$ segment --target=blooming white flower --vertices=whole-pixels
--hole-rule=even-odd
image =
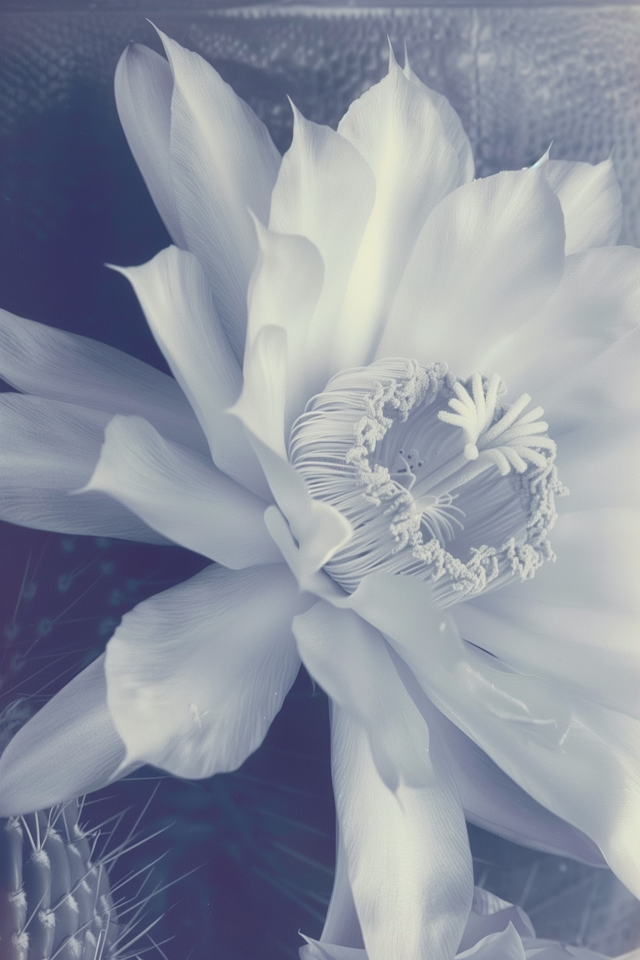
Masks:
[[[568,960],[573,957],[577,960],[608,960],[603,955],[584,947],[538,938],[527,914],[519,907],[509,903],[481,888],[475,888],[471,909],[456,956],[457,960],[531,960]],[[323,935],[321,942],[305,937],[307,944],[300,949],[300,960],[368,960],[368,955],[363,945],[361,933],[357,928],[351,939],[356,945],[346,946],[329,942]],[[637,960],[638,950],[621,956],[618,960]]]
[[[640,895],[640,662],[637,633],[640,526],[638,464],[640,250],[617,246],[621,202],[612,166],[542,160],[532,168],[474,181],[470,144],[451,105],[391,58],[389,75],[352,105],[336,132],[295,115],[293,145],[281,160],[261,122],[204,61],[163,36],[167,61],[143,47],[131,46],[117,67],[116,92],[125,133],[175,244],[143,266],[125,269],[175,380],[102,345],[2,314],[0,374],[22,393],[0,396],[0,517],[44,529],[177,543],[216,561],[194,578],[144,602],[124,617],[103,657],[68,685],[13,738],[0,763],[0,813],[35,810],[113,780],[146,761],[185,778],[237,768],[260,743],[303,661],[331,698],[333,771],[341,850],[325,941],[349,946],[329,933],[353,922],[341,905],[352,896],[370,960],[453,958],[469,915],[474,887],[464,818],[534,846],[608,865]]]

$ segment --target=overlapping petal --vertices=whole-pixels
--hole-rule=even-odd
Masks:
[[[73,799],[89,791],[101,788],[134,768],[121,768],[126,751],[111,719],[106,702],[106,685],[103,654],[58,693],[16,734],[0,758],[0,812],[2,816],[27,813]]]
[[[16,316],[0,309],[0,377],[18,391],[53,400],[118,414],[143,416],[166,437],[202,452],[208,451],[206,441],[192,409],[180,387],[172,378],[141,361],[105,344]]]
[[[583,833],[539,803],[498,767],[487,754],[453,723],[440,713],[433,722],[437,722],[446,748],[449,763],[467,820],[485,829],[518,843],[549,853],[565,856],[591,865],[602,866],[606,864],[596,844]]]
[[[340,610],[321,600],[307,612],[295,618],[293,628],[304,663],[332,699],[332,769],[340,829],[351,887],[368,955],[374,959],[397,955],[408,958],[450,957],[460,939],[469,908],[472,879],[464,820],[450,772],[442,755],[437,731],[433,744],[426,721],[397,674],[391,654],[381,635],[349,610]]]
[[[0,518],[29,527],[57,532],[121,538],[152,543],[166,543],[165,538],[149,527],[138,517],[112,498],[100,492],[74,493],[87,483],[98,461],[106,424],[112,418],[107,412],[42,398],[8,393],[0,396]]]
[[[469,180],[473,174],[470,150],[461,160],[461,147],[464,136],[452,115],[451,107],[412,76],[405,75],[390,52],[389,74],[353,103],[339,124],[338,133],[356,148],[373,172],[376,187],[375,202],[356,257],[345,299],[336,352],[343,368],[371,362],[399,281],[417,238],[429,214],[448,193]]]
[[[269,225],[271,230],[287,234],[304,236],[315,245],[324,263],[324,283],[305,345],[307,349],[301,360],[309,381],[307,397],[322,389],[331,374],[342,365],[340,356],[335,354],[335,342],[340,330],[342,307],[351,272],[376,195],[376,183],[370,167],[353,145],[328,127],[307,121],[294,107],[294,127],[292,144],[283,159],[272,196]],[[284,282],[283,291],[289,287]]]
[[[430,736],[430,757],[436,773],[435,782],[427,787],[413,788],[401,783],[394,793],[384,784],[373,761],[365,728],[346,711],[334,706],[332,722],[332,767],[338,817],[345,846],[349,877],[369,960],[384,960],[390,956],[401,956],[410,960],[452,956],[460,939],[470,906],[472,886],[471,862],[462,811],[436,737]]]
[[[84,489],[101,491],[120,501],[153,529],[175,542],[234,569],[260,564],[282,562],[282,558],[264,523],[265,502],[215,468],[211,462],[167,441],[145,419],[134,417],[116,417],[107,426],[99,461],[90,480]]]
[[[640,720],[575,697],[566,684],[549,682],[511,671],[507,665],[477,647],[461,640],[451,620],[432,604],[428,587],[413,578],[378,574],[365,578],[351,600],[353,608],[390,638],[436,706],[490,755],[501,768],[540,803],[587,834],[599,846],[612,869],[632,891],[640,892],[640,852],[638,848],[637,812],[640,801]]]
[[[126,763],[149,762],[179,776],[200,778],[235,769],[259,746],[296,675],[300,664],[290,625],[300,603],[296,584],[284,565],[260,566],[234,572],[213,564],[188,581],[148,599],[126,615],[108,645],[106,659],[109,710],[117,730],[126,747]]]
[[[258,464],[238,421],[227,415],[226,410],[239,397],[242,381],[242,374],[219,320],[208,282],[196,257],[175,247],[168,247],[143,266],[117,269],[129,279],[139,299],[152,332],[171,369],[192,405],[207,439],[213,460],[220,469],[259,495],[268,495]]]
[[[264,125],[203,58],[159,32],[173,75],[170,134],[170,173],[180,222],[187,246],[203,264],[212,289],[216,307],[236,358],[242,356],[246,324],[246,296],[249,279],[255,263],[257,248],[255,233],[248,208],[263,222],[267,222],[270,198],[281,159]]]
[[[416,242],[396,296],[376,356],[408,356],[427,363],[435,359],[447,361],[458,377],[477,372],[479,363],[488,352],[539,310],[558,284],[564,268],[564,229],[561,205],[540,171],[505,172],[459,187],[441,201],[426,222]]]
[[[603,509],[560,515],[553,532],[553,543],[557,561],[542,567],[531,581],[512,585],[457,606],[451,612],[463,637],[518,669],[562,684],[566,690],[640,719],[640,650],[638,644],[638,630],[640,623],[640,511]]]
[[[611,157],[601,163],[594,165],[588,163],[572,161],[548,161],[544,166],[544,175],[558,197],[562,206],[566,232],[566,243],[565,252],[567,256],[595,247],[617,244],[622,222],[622,209],[621,194]]]
[[[636,328],[640,314],[640,250],[624,246],[592,250],[566,258],[564,274],[554,293],[535,316],[500,343],[487,343],[485,354],[480,360],[479,369],[499,372],[515,396],[525,390],[546,401],[546,390],[571,382],[569,378],[619,339]]]
[[[130,44],[122,54],[115,72],[115,96],[118,114],[130,148],[155,204],[174,242],[181,248],[186,248],[186,243],[177,208],[170,172],[170,143],[171,103],[173,91],[173,75],[167,60],[147,47],[139,44]]]

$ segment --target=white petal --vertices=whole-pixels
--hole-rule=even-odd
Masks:
[[[236,419],[227,415],[226,410],[238,397],[242,382],[241,371],[220,324],[205,274],[196,257],[175,247],[168,247],[143,266],[117,269],[132,283],[154,336],[168,363],[194,409],[208,441],[212,456],[217,466],[234,479],[260,495],[267,493],[259,466]]]
[[[271,194],[281,159],[265,127],[253,112],[200,56],[183,48],[159,32],[173,73],[174,83],[171,107],[170,154],[171,177],[180,221],[189,250],[196,254],[204,266],[213,290],[215,303],[235,355],[242,357],[246,324],[246,294],[257,253],[255,233],[247,207],[263,222],[267,221]]]
[[[640,251],[631,247],[612,247],[593,250],[567,258],[563,276],[556,290],[540,311],[495,348],[488,348],[478,367],[485,372],[498,372],[504,379],[512,396],[528,391],[538,401],[547,388],[566,381],[567,377],[593,359],[614,342],[637,326],[640,313]]]
[[[125,755],[124,745],[116,731],[106,705],[106,686],[103,654],[52,698],[12,739],[0,759],[0,812],[2,816],[21,814],[49,807],[102,787],[113,781]],[[119,775],[132,771],[131,767]]]
[[[471,948],[457,955],[461,958],[477,960],[525,960],[525,953],[522,941],[513,924],[509,923],[506,929],[502,932],[490,934]]]
[[[503,932],[510,926],[521,937],[531,938],[535,936],[535,931],[527,915],[520,907],[511,904],[482,888],[476,887],[474,891],[474,895],[472,907],[463,936],[458,949],[458,955],[471,948],[490,935]]]
[[[271,230],[308,238],[319,251],[325,268],[322,295],[311,326],[305,363],[309,366],[310,385],[306,399],[323,388],[335,368],[331,366],[333,349],[339,328],[341,310],[350,274],[375,197],[375,182],[372,171],[358,152],[346,139],[327,127],[307,121],[294,107],[294,127],[292,144],[283,159],[272,197],[269,225]]]
[[[611,158],[600,163],[595,166],[589,163],[551,160],[544,167],[544,175],[558,196],[563,210],[566,233],[566,256],[592,248],[616,244],[621,230],[622,210],[620,189]]]
[[[115,71],[115,96],[119,117],[130,148],[155,204],[174,242],[183,249],[186,244],[178,215],[170,173],[170,132],[173,77],[168,62],[149,48],[138,44],[130,44],[122,54]]]
[[[300,960],[368,960],[368,956],[366,952],[363,948],[357,948],[342,946],[329,942],[319,942],[307,937],[303,934],[307,942],[299,951]]]
[[[451,768],[465,813],[466,819],[483,828],[517,843],[552,854],[570,857],[591,865],[602,866],[606,864],[596,845],[583,833],[538,803],[499,768],[490,757],[456,726],[440,714],[438,720]]]
[[[508,665],[475,646],[462,642],[451,620],[432,603],[428,586],[413,578],[379,574],[366,577],[351,598],[353,608],[388,636],[438,708],[467,734],[513,779],[540,803],[587,834],[602,851],[610,867],[637,897],[640,892],[640,839],[637,828],[637,812],[640,807],[640,721],[573,696],[569,687],[509,671]]]
[[[233,572],[213,564],[186,582],[146,600],[125,616],[108,645],[106,664],[109,710],[127,750],[127,762],[149,762],[181,777],[200,778],[235,769],[259,746],[296,675],[300,664],[290,626],[299,601],[296,584],[284,565],[255,567]]]
[[[345,848],[338,824],[336,830],[337,835],[336,850],[336,861],[333,886],[330,900],[321,937],[322,945],[330,949],[332,944],[339,944],[343,947],[350,949],[364,949],[364,943],[349,880]]]
[[[100,342],[15,316],[0,309],[0,376],[18,391],[108,412],[144,416],[166,437],[203,452],[207,450],[206,440],[190,406],[175,380],[143,362]]]
[[[266,326],[260,329],[249,349],[244,368],[245,380],[242,394],[231,412],[244,424],[277,504],[284,515],[297,542],[295,550],[301,561],[301,575],[318,571],[337,550],[347,542],[352,533],[351,526],[333,506],[312,499],[302,477],[288,461],[284,440],[284,413],[286,380],[287,335],[282,327]],[[278,536],[276,530],[268,524],[268,529],[282,550],[286,545]]]
[[[435,782],[428,787],[415,789],[401,784],[395,793],[388,789],[379,776],[372,758],[366,731],[350,714],[335,706],[332,711],[332,770],[338,817],[347,855],[349,876],[369,960],[386,960],[390,957],[401,957],[405,960],[450,960],[461,937],[470,907],[472,892],[472,869],[463,815],[437,736],[430,738],[430,755],[436,774]]]
[[[391,56],[388,76],[353,103],[339,125],[337,132],[353,144],[373,171],[376,185],[375,203],[356,258],[346,296],[338,343],[338,354],[344,367],[370,362],[399,281],[419,233],[431,211],[452,190],[464,183],[469,174],[468,164],[460,165],[457,142],[453,144],[446,133],[450,123],[443,116],[442,98],[436,95],[437,107],[429,89],[405,76]]]
[[[179,446],[168,442],[143,418],[116,417],[109,423],[97,466],[85,490],[97,490],[109,494],[131,510],[153,529],[175,542],[234,569],[260,564],[282,562],[282,558],[264,523],[265,502],[217,470],[211,463]]]
[[[295,618],[293,628],[302,660],[310,673],[332,700],[353,717],[366,731],[370,749],[379,777],[389,790],[396,791],[400,782],[415,789],[433,784],[435,776],[429,757],[429,731],[419,711],[407,693],[396,671],[388,648],[380,633],[350,610],[339,610],[324,601],[319,601],[305,613]]]
[[[287,433],[292,422],[303,410],[307,400],[313,391],[307,371],[309,351],[309,325],[323,287],[324,265],[316,247],[304,237],[275,233],[256,222],[260,250],[256,267],[251,280],[248,297],[248,328],[244,367],[245,383],[250,375],[248,366],[251,362],[253,341],[261,329],[269,325],[281,327],[287,334],[286,369],[281,385],[283,394],[286,386],[285,413],[285,429]]]
[[[422,93],[427,95],[438,113],[443,124],[445,135],[455,149],[458,157],[459,169],[459,184],[470,182],[474,178],[475,165],[471,145],[457,113],[452,107],[447,98],[424,84],[412,70],[405,52],[405,64],[403,71],[405,77],[415,84]]]
[[[98,460],[106,426],[111,417],[108,413],[36,397],[5,393],[0,396],[0,516],[3,520],[34,528],[60,532],[129,539],[152,543],[167,543],[165,539],[128,510],[108,496],[95,492],[78,495],[70,495],[88,482]]]
[[[543,565],[532,580],[512,585],[455,607],[451,613],[463,637],[520,670],[563,684],[575,693],[615,710],[626,712],[640,719],[640,648],[638,644],[640,621],[640,512],[612,509],[565,514],[559,517],[551,537],[557,561]]]
[[[637,328],[600,353],[590,364],[557,380],[539,395],[545,407],[545,417],[553,427],[551,433],[559,445],[556,460],[561,477],[571,492],[571,499],[566,503],[576,510],[612,506],[637,508],[639,496],[638,482],[638,425],[640,421],[640,391],[638,387],[638,372],[640,360],[640,328]]]
[[[561,277],[564,264],[564,231],[561,205],[540,171],[505,172],[463,186],[446,197],[434,210],[419,236],[397,293],[377,356],[410,356],[427,363],[436,359],[447,361],[458,377],[476,372],[479,361],[517,327],[537,312],[553,291]]]

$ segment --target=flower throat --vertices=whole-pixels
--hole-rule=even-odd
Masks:
[[[326,571],[350,593],[367,574],[382,571],[412,575],[432,582],[436,600],[445,606],[516,579],[529,579],[543,562],[554,558],[547,536],[556,518],[554,498],[567,492],[558,479],[554,463],[556,444],[548,437],[540,406],[528,410],[531,398],[525,394],[510,406],[503,403],[506,389],[500,377],[484,378],[477,373],[464,383],[450,374],[443,362],[422,365],[413,359],[384,359],[364,368],[348,370],[333,377],[324,392],[313,398],[291,430],[290,460],[303,476],[313,497],[331,503],[349,519],[355,532],[351,541],[327,563]]]

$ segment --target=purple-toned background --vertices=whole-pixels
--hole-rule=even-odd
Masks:
[[[640,129],[640,6],[490,4],[338,9],[279,6],[212,10],[197,0],[188,4],[69,0],[65,3],[5,2],[0,9],[0,305],[14,313],[103,340],[165,370],[127,282],[102,265],[142,263],[169,242],[119,130],[111,79],[120,52],[131,39],[159,48],[145,15],[178,40],[203,54],[264,119],[281,151],[289,145],[291,121],[286,94],[313,120],[335,124],[352,99],[385,73],[388,34],[399,55],[406,40],[414,69],[427,83],[449,96],[471,137],[480,175],[532,163],[554,142],[554,157],[598,161],[613,153],[625,198],[624,241],[640,245],[640,178],[637,160]],[[164,826],[164,834],[129,855],[126,869],[165,853],[155,872],[156,884],[175,884],[157,896],[156,908],[165,913],[157,935],[169,960],[276,960],[297,956],[298,930],[317,936],[332,886],[334,820],[329,769],[326,699],[302,673],[261,749],[237,773],[194,784],[163,778],[143,822],[150,833]],[[195,573],[205,562],[187,551],[44,533],[3,525],[0,533],[0,735],[5,738],[80,668],[100,653],[123,613],[143,598]],[[478,882],[528,909],[540,936],[559,937],[616,955],[640,943],[639,905],[607,873],[529,851],[470,828]],[[152,770],[112,788],[85,809],[94,822],[147,801],[159,774]]]

